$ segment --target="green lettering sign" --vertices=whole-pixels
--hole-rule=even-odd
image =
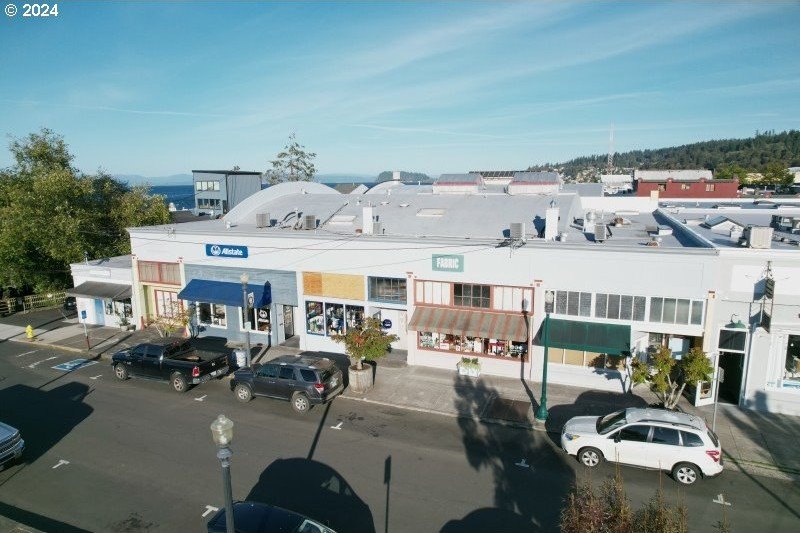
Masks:
[[[464,260],[463,255],[438,255],[434,254],[432,257],[432,269],[435,271],[460,272],[464,272]]]

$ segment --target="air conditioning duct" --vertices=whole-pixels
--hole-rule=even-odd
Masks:
[[[256,213],[256,227],[261,228],[270,227],[271,223],[270,214],[268,213]]]
[[[747,247],[758,249],[767,249],[771,248],[772,237],[773,233],[773,228],[760,226],[750,226],[744,230],[744,236],[746,239]]]
[[[305,215],[304,218],[304,229],[309,230],[316,229],[317,220],[316,215]]]
[[[510,225],[510,238],[515,241],[519,241],[526,242],[525,229],[525,222],[511,222]]]
[[[596,223],[594,231],[594,240],[597,242],[602,242],[608,239],[608,229],[605,223]]]
[[[373,222],[372,225],[372,233],[376,235],[379,235],[383,233],[383,227],[381,222]]]

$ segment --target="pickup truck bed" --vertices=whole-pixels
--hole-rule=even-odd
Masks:
[[[116,377],[122,381],[132,377],[168,381],[177,392],[185,392],[192,385],[200,384],[213,378],[220,378],[228,373],[228,356],[224,354],[214,354],[197,351],[187,340],[180,340],[164,344],[144,343],[116,353],[112,356],[112,364]]]

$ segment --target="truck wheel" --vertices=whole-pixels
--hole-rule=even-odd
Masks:
[[[250,388],[246,385],[239,384],[235,387],[234,392],[236,397],[240,402],[245,403],[249,402],[252,398],[252,392]]]
[[[186,379],[183,375],[176,373],[171,378],[171,383],[175,391],[179,393],[185,393],[188,389],[188,385]]]
[[[305,413],[309,410],[310,406],[310,402],[307,396],[303,393],[298,392],[293,395],[291,399],[292,408],[299,413]]]
[[[121,381],[128,379],[128,372],[126,368],[120,362],[114,366],[114,373],[117,379]]]

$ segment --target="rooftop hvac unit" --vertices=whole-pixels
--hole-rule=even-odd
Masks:
[[[515,241],[520,241],[525,242],[526,239],[525,234],[525,222],[511,222],[510,225],[510,238]]]
[[[256,213],[256,227],[261,228],[270,227],[271,223],[270,214],[268,213]]]
[[[745,235],[748,248],[763,249],[771,248],[772,237],[773,233],[773,228],[769,227],[751,226],[745,230]]]
[[[383,227],[381,222],[373,222],[372,225],[373,230],[373,234],[378,235],[382,234],[383,232]]]
[[[594,240],[597,242],[602,242],[608,239],[608,229],[605,223],[596,223],[594,231]]]
[[[309,230],[316,229],[317,219],[316,220],[316,215],[305,215],[304,218],[304,229]]]

